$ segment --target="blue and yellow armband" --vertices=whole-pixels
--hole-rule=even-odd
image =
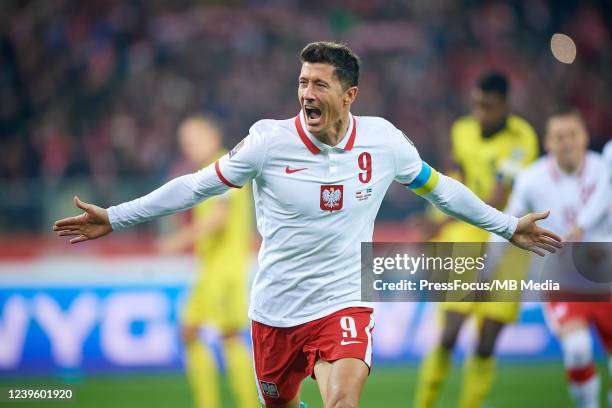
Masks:
[[[427,162],[422,161],[422,166],[420,171],[416,178],[412,182],[407,185],[407,187],[417,194],[422,196],[427,194],[431,192],[436,186],[438,184],[439,176],[438,172],[426,163]]]

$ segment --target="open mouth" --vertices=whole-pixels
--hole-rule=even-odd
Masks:
[[[321,116],[321,110],[317,108],[305,106],[304,108],[306,116],[306,118],[312,121],[314,121],[318,120]]]

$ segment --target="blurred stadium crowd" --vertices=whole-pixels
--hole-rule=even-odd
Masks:
[[[58,189],[79,178],[89,180],[87,188],[101,205],[136,196],[163,181],[180,166],[175,137],[177,123],[190,112],[214,112],[224,122],[228,147],[244,137],[252,123],[264,117],[285,118],[297,113],[296,86],[299,67],[298,52],[307,42],[322,39],[344,40],[361,55],[364,64],[354,114],[385,116],[407,132],[426,159],[444,169],[451,121],[468,110],[467,96],[474,80],[484,69],[497,68],[509,74],[512,82],[512,106],[541,132],[547,110],[560,100],[568,101],[582,110],[591,132],[593,149],[599,149],[612,134],[612,52],[612,8],[607,2],[539,0],[495,2],[432,0],[394,2],[349,0],[334,2],[311,0],[306,8],[300,1],[115,1],[9,1],[0,4],[0,181],[2,188],[0,230],[36,230],[46,228],[46,215]],[[564,32],[575,40],[579,56],[573,65],[564,65],[552,59],[548,41],[554,32]],[[381,218],[404,215],[415,198],[391,191],[388,197],[395,205],[382,206]]]

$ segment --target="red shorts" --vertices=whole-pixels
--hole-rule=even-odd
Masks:
[[[551,320],[551,324],[555,330],[560,326],[572,320],[583,320],[595,326],[607,351],[612,351],[612,302],[548,302],[546,306],[547,317]]]
[[[281,328],[273,327],[254,321],[252,323],[252,333],[255,373],[260,399],[266,405],[278,405],[285,404],[294,399],[298,392],[302,381],[309,375],[314,376],[314,365],[317,360],[333,361],[343,358],[355,358],[363,360],[367,366],[371,367],[372,347],[372,333],[374,326],[373,309],[364,307],[353,307],[340,310],[322,318],[293,327]]]

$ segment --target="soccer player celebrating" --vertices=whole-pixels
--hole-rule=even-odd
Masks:
[[[315,41],[301,51],[302,66],[298,81],[298,97],[301,109],[295,118],[283,120],[261,120],[252,126],[247,137],[215,163],[195,173],[176,178],[146,196],[106,209],[74,199],[83,214],[57,221],[53,227],[61,236],[73,236],[71,244],[94,239],[141,222],[186,209],[205,199],[243,185],[252,179],[258,229],[263,239],[259,255],[259,269],[254,279],[249,310],[251,320],[255,373],[260,399],[267,406],[298,407],[301,382],[309,375],[316,378],[325,407],[356,407],[371,365],[373,320],[371,305],[360,300],[360,242],[371,241],[375,218],[387,189],[394,180],[404,184],[448,213],[508,239],[517,246],[542,254],[560,247],[560,237],[536,225],[536,221],[546,218],[549,213],[529,214],[519,219],[502,213],[484,203],[462,184],[439,173],[421,160],[412,142],[399,130],[381,117],[354,117],[349,111],[358,94],[359,59],[346,45]]]
[[[478,196],[493,207],[501,209],[505,206],[514,178],[520,170],[535,160],[538,155],[538,143],[536,133],[527,121],[510,112],[508,79],[498,72],[489,72],[482,75],[472,91],[472,114],[460,118],[452,125],[451,138],[453,158],[459,167],[460,179]],[[425,408],[434,406],[449,368],[450,359],[461,328],[470,315],[475,315],[478,328],[478,343],[474,354],[465,359],[462,385],[459,406],[463,408],[475,408],[481,406],[493,382],[495,363],[493,354],[496,341],[504,326],[517,319],[519,306],[518,302],[440,302],[439,309],[443,328],[439,342],[425,358],[421,366],[415,399],[415,407]],[[419,223],[430,231],[438,231],[431,241],[446,242],[488,242],[488,232],[458,220],[446,218],[436,226],[430,225],[427,219],[421,219]],[[509,247],[505,257],[512,257],[513,262],[500,262],[495,276],[504,275],[504,268],[527,267],[528,258]],[[476,246],[457,246],[457,251],[476,251]],[[476,256],[480,255],[467,253],[463,256]]]
[[[566,241],[612,241],[609,235],[610,221],[608,211],[612,195],[606,166],[600,154],[587,151],[588,136],[585,124],[577,111],[563,108],[548,118],[545,145],[548,154],[537,161],[523,172],[518,178],[506,212],[510,214],[519,214],[528,210],[551,209],[551,216],[543,222],[546,227],[565,236]],[[608,352],[612,352],[612,302],[549,302],[547,306],[547,316],[560,340],[571,393],[578,408],[595,408],[599,406],[599,381],[593,360],[592,342],[589,325],[593,324],[597,329]],[[612,391],[608,398],[612,404]],[[609,292],[609,286],[603,285]]]
[[[248,324],[246,313],[247,307],[248,269],[250,265],[251,231],[252,218],[251,214],[250,195],[247,189],[234,189],[193,207],[193,221],[158,242],[159,249],[165,253],[174,253],[194,247],[197,260],[197,279],[185,304],[181,318],[181,333],[186,353],[186,371],[197,408],[215,408],[220,406],[218,374],[212,350],[200,341],[199,332],[202,327],[216,329],[223,339],[223,350],[234,399],[239,407],[257,407],[257,396],[252,386],[254,382],[250,352],[241,338]],[[222,148],[222,136],[220,128],[213,119],[194,115],[184,120],[179,128],[179,144],[182,153],[195,171],[212,163],[226,153]]]

